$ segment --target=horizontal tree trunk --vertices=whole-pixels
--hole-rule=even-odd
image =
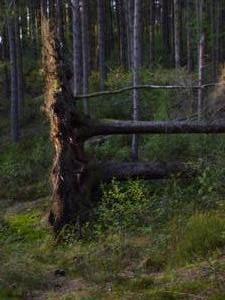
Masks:
[[[211,134],[209,133],[218,134],[225,133],[225,123],[219,122],[208,123],[202,122],[195,123],[187,121],[183,122],[177,121],[130,121],[110,120],[94,121],[96,122],[90,120],[88,125],[81,129],[80,130],[80,135],[83,139],[87,139],[94,136],[103,135],[131,134],[187,134]]]
[[[101,173],[101,181],[108,182],[114,178],[115,178],[121,181],[131,179],[138,179],[136,178],[143,179],[152,180],[161,179],[165,179],[172,175],[179,175],[186,178],[194,176],[194,171],[187,167],[184,163],[178,162],[167,162],[169,163],[161,162],[130,162],[132,163],[126,162],[122,163],[114,162],[107,162],[99,165],[99,169]]]

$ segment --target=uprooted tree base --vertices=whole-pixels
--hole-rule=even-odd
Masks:
[[[108,182],[113,178],[117,178],[120,180],[125,180],[129,178],[160,179],[166,178],[173,174],[181,174],[187,176],[194,175],[187,171],[185,164],[176,162],[172,163],[121,163],[112,162],[98,163],[87,159],[84,149],[84,144],[86,140],[94,136],[101,135],[143,133],[216,133],[225,132],[225,126],[220,124],[193,124],[186,122],[181,123],[177,122],[141,122],[119,121],[100,121],[91,119],[77,112],[76,106],[72,100],[73,98],[65,77],[63,60],[60,54],[60,49],[57,43],[54,26],[47,20],[43,18],[42,28],[43,32],[43,58],[46,81],[45,110],[50,121],[52,142],[55,150],[55,154],[51,176],[53,193],[52,195],[53,205],[49,216],[49,220],[56,234],[67,224],[76,223],[83,223],[88,219],[88,215],[93,204],[91,200],[91,194],[94,188],[102,181]]]

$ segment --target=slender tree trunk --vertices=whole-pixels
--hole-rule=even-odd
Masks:
[[[181,0],[174,0],[174,35],[175,53],[175,66],[177,69],[180,68],[181,64],[181,60],[180,53],[181,49],[180,32],[180,25],[179,8],[179,1]]]
[[[4,71],[3,82],[3,94],[6,99],[8,99],[10,96],[10,82],[8,66],[9,57],[8,48],[9,50],[8,36],[5,27],[4,29],[2,39],[2,59],[4,62],[4,66],[3,73]]]
[[[73,75],[74,73],[73,82],[73,90],[74,96],[81,94],[82,90],[82,71],[83,73],[82,67],[83,63],[82,62],[82,39],[81,22],[80,7],[79,0],[73,0],[72,4],[73,16]]]
[[[128,51],[128,44],[127,46],[128,40],[127,29],[126,18],[125,5],[124,0],[117,0],[116,2],[118,21],[119,40],[120,54],[120,63],[126,70],[128,66],[128,59],[127,55]]]
[[[171,50],[170,43],[170,27],[169,25],[170,21],[169,17],[170,13],[170,1],[166,0],[163,0],[162,17],[162,33],[164,52],[166,57],[165,58],[166,65],[169,65],[170,60],[169,55]]]
[[[204,82],[203,83],[204,77],[204,59],[205,41],[205,37],[204,33],[202,33],[199,44],[199,76],[199,85],[200,87],[202,86]],[[203,96],[203,88],[201,88],[198,91],[198,121],[200,121],[202,117]]]
[[[83,93],[84,95],[88,93],[89,89],[89,44],[88,25],[88,1],[86,0],[82,0],[81,18],[82,28],[82,47],[83,67]],[[84,99],[83,102],[84,114],[89,115],[88,99]]]
[[[20,29],[19,19],[18,14],[16,14],[15,19],[15,40],[16,54],[16,58],[17,78],[17,82],[18,102],[18,108],[20,118],[22,116],[24,100],[24,84],[23,67],[22,48],[21,44]]]
[[[135,0],[134,7],[134,22],[133,43],[133,85],[136,86],[140,83],[140,78],[141,58],[141,34],[140,30],[141,14],[141,1],[139,0]],[[137,89],[134,89],[133,94],[133,120],[135,121],[139,120],[140,114],[139,93]],[[138,153],[139,139],[138,135],[133,135],[132,142],[132,159],[134,160],[138,160]]]
[[[154,64],[155,58],[155,2],[154,0],[150,0],[150,17],[149,34],[149,67],[152,68]]]
[[[19,141],[20,134],[19,117],[19,109],[18,88],[18,78],[17,61],[16,44],[15,23],[15,18],[9,15],[8,20],[8,32],[9,42],[10,58],[11,88],[11,133],[12,141],[16,143]],[[12,8],[15,9],[15,7]]]
[[[193,52],[193,33],[191,21],[192,20],[193,8],[194,10],[192,0],[188,0],[187,5],[186,21],[187,25],[187,68],[189,72],[192,72],[194,69]]]
[[[64,48],[65,47],[64,30],[64,21],[63,23],[64,17],[64,12],[63,8],[64,8],[62,0],[57,0],[56,3],[56,11],[57,29],[57,37],[60,43],[60,48]]]
[[[128,0],[128,4],[127,2],[128,8],[128,19],[129,37],[129,49],[130,65],[130,69],[134,68],[133,67],[133,45],[134,37],[133,39],[134,29],[134,0]]]
[[[98,20],[99,30],[98,34],[99,54],[99,63],[100,83],[100,90],[104,90],[106,78],[106,47],[105,42],[106,36],[105,32],[106,24],[106,14],[105,9],[106,9],[104,0],[98,0]]]

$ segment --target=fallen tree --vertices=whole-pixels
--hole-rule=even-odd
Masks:
[[[131,179],[144,179],[148,180],[167,179],[172,175],[188,178],[192,177],[196,173],[185,164],[180,162],[124,162],[120,163],[116,162],[104,162],[106,163],[99,164],[98,168],[101,174],[100,181],[106,182],[110,182],[114,178],[115,178],[121,181]]]
[[[225,123],[219,122],[218,123],[214,122],[210,123],[200,122],[195,123],[187,121],[132,121],[110,120],[103,120],[97,121],[89,119],[86,122],[83,127],[80,128],[79,133],[81,137],[87,139],[94,136],[103,135],[131,134],[135,133],[140,134],[190,134],[194,133],[203,134],[211,134],[209,133],[218,134],[225,133]]]
[[[49,216],[49,221],[53,228],[56,234],[66,225],[70,223],[77,223],[81,224],[87,220],[89,211],[92,206],[91,195],[93,188],[102,181],[109,181],[115,177],[122,181],[130,178],[161,179],[167,178],[172,174],[187,174],[187,168],[184,164],[178,163],[127,163],[103,162],[99,163],[87,158],[84,149],[84,144],[89,138],[99,135],[104,135],[144,133],[225,133],[225,125],[221,124],[193,124],[185,122],[142,122],[120,121],[100,121],[91,119],[78,112],[76,107],[71,99],[73,99],[64,71],[64,62],[60,52],[60,46],[57,41],[56,36],[56,30],[54,24],[43,14],[42,19],[43,55],[44,69],[46,82],[45,105],[45,110],[50,122],[51,134],[51,138],[54,148],[54,158],[51,176],[52,188],[52,207]]]

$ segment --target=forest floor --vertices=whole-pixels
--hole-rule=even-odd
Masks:
[[[122,236],[118,234],[110,237],[105,237],[101,241],[71,242],[60,244],[55,243],[52,239],[50,231],[46,227],[46,208],[49,204],[47,198],[34,201],[17,204],[1,200],[0,259],[1,266],[0,273],[0,299],[7,300],[7,299],[64,300],[75,299],[79,300],[116,299],[206,299],[220,300],[225,299],[225,257],[220,253],[206,259],[199,259],[182,267],[163,266],[161,261],[149,255],[149,248],[152,243],[150,234]]]
[[[0,109],[1,146],[0,151],[0,299],[5,300],[17,299],[56,300],[173,300],[184,299],[225,300],[225,167],[225,140],[223,135],[181,136],[150,136],[141,138],[140,154],[143,161],[156,160],[167,161],[175,159],[184,161],[197,170],[197,176],[188,180],[171,177],[168,181],[152,182],[130,181],[126,183],[113,182],[101,188],[99,205],[93,215],[93,219],[84,229],[84,236],[82,240],[78,239],[75,228],[66,227],[58,240],[54,240],[51,230],[46,222],[50,204],[49,176],[52,158],[52,153],[47,123],[40,113],[40,107],[44,100],[40,97],[36,99],[27,99],[22,126],[22,138],[19,145],[12,145],[9,138],[8,103]],[[115,137],[107,139],[99,144],[87,145],[87,152],[97,159],[115,159],[123,161],[128,159],[130,154],[130,137]],[[172,107],[168,107],[168,95],[164,92],[144,93],[142,104],[145,118],[149,118],[148,112],[153,110],[153,104],[157,99],[157,106],[154,112],[155,119],[168,119],[167,112],[173,110],[172,118],[179,116],[174,113],[174,95],[179,100],[185,96],[172,94],[173,100]],[[120,118],[128,118],[127,105],[130,100],[127,96],[122,105],[114,100],[114,105],[109,105],[108,99],[102,99],[100,107],[93,101],[93,110],[97,116]],[[174,73],[169,73],[162,84],[169,82],[174,78]],[[117,72],[110,88],[118,87],[118,76]],[[156,82],[167,72],[158,71]],[[121,86],[128,84],[121,80]]]

